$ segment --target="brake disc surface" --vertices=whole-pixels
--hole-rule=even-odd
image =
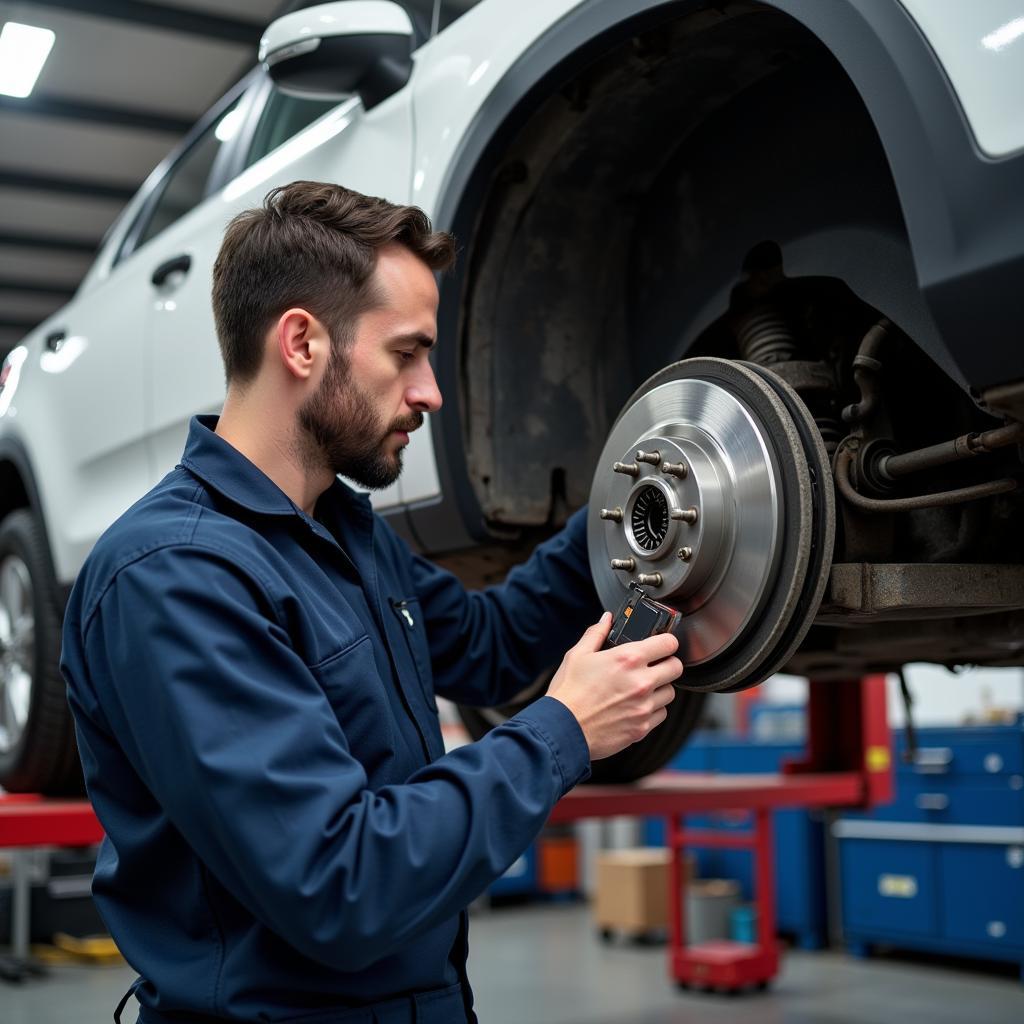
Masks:
[[[830,560],[834,514],[827,459],[809,411],[781,380],[762,368],[723,359],[688,359],[660,371],[634,394],[610,432],[593,479],[588,525],[589,558],[595,582],[605,607],[617,608],[631,580],[640,583],[656,598],[684,612],[679,629],[680,654],[688,668],[681,684],[696,689],[726,690],[754,684],[794,650],[816,611]]]

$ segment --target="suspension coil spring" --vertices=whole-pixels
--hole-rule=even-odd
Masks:
[[[826,414],[815,415],[815,422],[821,435],[826,451],[830,457],[835,453],[839,443],[846,434],[840,419],[837,417]]]
[[[745,314],[738,325],[737,340],[742,357],[751,362],[764,366],[768,366],[793,359],[797,351],[796,341],[784,318],[776,309],[769,307],[759,307]]]

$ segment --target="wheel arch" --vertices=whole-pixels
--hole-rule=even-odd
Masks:
[[[48,527],[44,513],[41,496],[26,448],[20,440],[10,437],[0,439],[0,520],[17,509],[27,509],[41,526],[41,532],[46,545],[47,562],[55,593],[59,595],[62,608],[70,588],[60,584],[56,577]]]
[[[953,297],[967,289],[996,334],[1007,331],[1012,318],[1008,305],[1024,301],[1004,289],[999,303],[993,293],[1017,259],[1004,229],[1002,249],[971,247],[971,239],[991,236],[1001,210],[1024,210],[1024,201],[1009,185],[1024,163],[982,161],[949,83],[925,39],[900,5],[851,0],[826,5],[810,0],[766,0],[737,6],[783,14],[808,33],[841,68],[866,109],[884,149],[910,241],[916,276],[926,302],[904,312],[904,319],[928,354],[965,388],[1024,375],[1012,346],[976,345],[978,325]],[[704,12],[706,5],[689,0],[596,0],[576,8],[554,25],[512,65],[483,102],[450,163],[435,211],[436,225],[454,232],[467,251],[458,268],[442,282],[438,329],[447,339],[459,337],[468,285],[480,256],[475,243],[489,189],[513,139],[543,103],[612,45],[655,26]],[[428,551],[459,547],[491,536],[464,455],[466,437],[465,410],[451,400],[444,414],[431,420],[443,496],[441,502],[411,509],[410,521],[419,541]],[[455,343],[440,347],[437,366],[440,387],[454,397],[464,386],[468,349]],[[982,180],[989,184],[983,211],[976,211],[975,190]]]

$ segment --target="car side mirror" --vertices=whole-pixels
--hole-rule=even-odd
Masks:
[[[266,30],[259,44],[259,59],[279,88],[287,94],[318,99],[342,98],[356,92],[360,95],[365,109],[370,109],[404,86],[411,74],[413,27],[406,11],[391,0],[342,0],[296,11],[274,21]]]

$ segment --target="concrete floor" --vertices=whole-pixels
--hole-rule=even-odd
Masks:
[[[1024,987],[1014,974],[977,968],[953,969],[947,962],[922,964],[887,958],[862,962],[838,953],[787,953],[781,974],[769,992],[735,997],[682,993],[667,981],[665,949],[601,944],[593,933],[585,906],[563,904],[494,910],[473,916],[470,968],[481,1024],[705,1024],[717,1021],[741,1024],[901,1024],[921,1020],[933,1024],[1008,1024],[1024,1021]],[[65,967],[54,970],[46,980],[0,987],[0,1023],[8,1024],[89,1024],[110,1021],[113,1007],[135,976],[128,967],[98,968]]]

